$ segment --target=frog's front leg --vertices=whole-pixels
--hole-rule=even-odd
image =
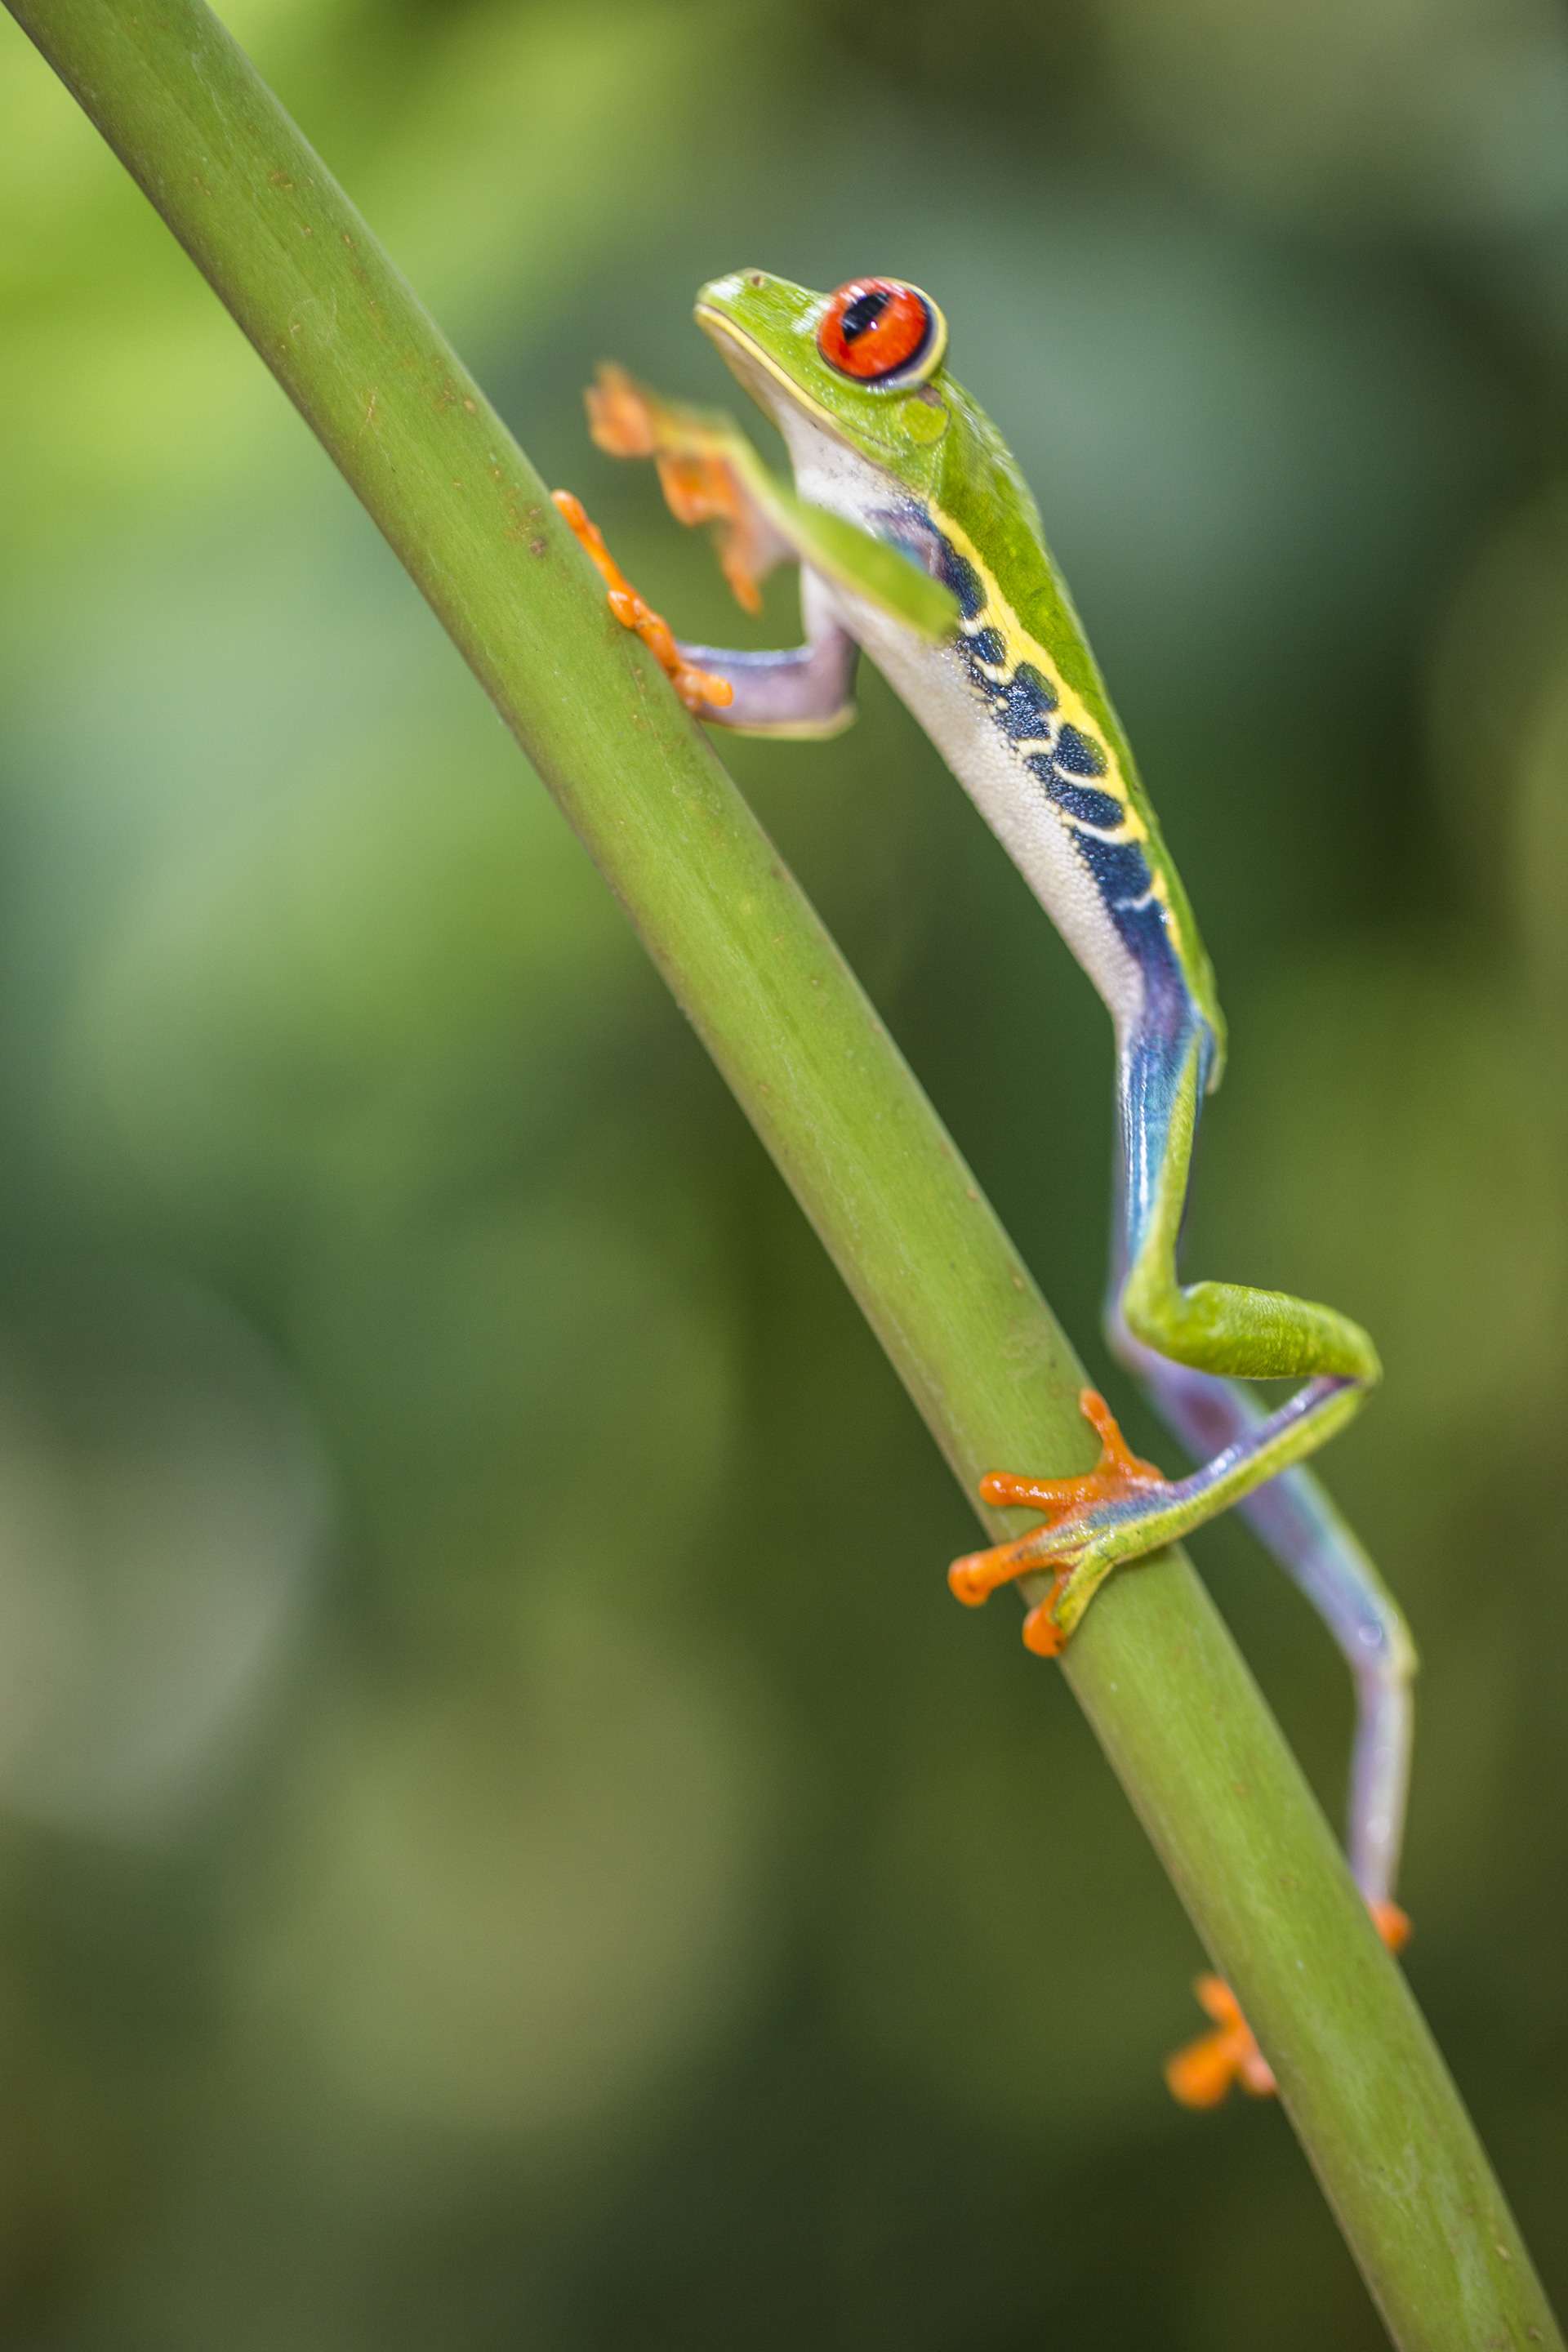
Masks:
[[[742,651],[677,642],[681,660],[721,677],[731,688],[730,701],[697,712],[705,721],[736,732],[796,740],[820,740],[840,733],[853,722],[857,711],[851,691],[858,649],[847,634],[835,628],[796,647],[767,652]]]
[[[679,698],[695,716],[735,731],[790,738],[822,738],[840,731],[854,720],[853,681],[859,648],[833,617],[822,584],[804,574],[802,602],[808,639],[800,647],[763,651],[719,648],[679,641],[625,576],[575,495],[558,489],[553,500],[606,582],[610,608],[623,625],[641,636],[669,676]]]
[[[742,651],[679,643],[679,651],[687,663],[722,677],[732,690],[728,705],[702,709],[700,717],[734,731],[787,739],[821,739],[840,733],[856,717],[853,688],[859,647],[836,619],[823,584],[803,567],[801,603],[806,639],[801,646],[782,650]]]
[[[666,401],[616,368],[605,366],[585,397],[595,444],[614,456],[654,458],[669,509],[683,524],[710,524],[722,570],[740,604],[751,613],[761,609],[761,583],[782,563],[800,565],[805,644],[784,651],[746,652],[682,644],[626,580],[574,494],[557,490],[555,503],[601,571],[616,616],[647,643],[693,714],[737,731],[795,738],[831,736],[853,719],[852,685],[858,649],[837,616],[832,583],[930,641],[940,641],[957,625],[957,599],[912,551],[880,540],[844,518],[814,506],[769,472],[742,434],[725,415]]]

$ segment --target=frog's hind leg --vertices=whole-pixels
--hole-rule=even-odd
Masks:
[[[1123,1060],[1120,1121],[1122,1141],[1118,1221],[1105,1329],[1112,1350],[1140,1380],[1181,1444],[1213,1475],[1228,1464],[1266,1456],[1279,1413],[1268,1414],[1247,1391],[1221,1374],[1273,1370],[1226,1335],[1226,1317],[1210,1318],[1220,1340],[1200,1329],[1198,1348],[1185,1349],[1181,1310],[1136,1329],[1130,1311],[1139,1261],[1163,1251],[1169,1271],[1144,1287],[1173,1294],[1184,1306],[1208,1290],[1259,1303],[1265,1349],[1277,1355],[1281,1342],[1270,1326],[1277,1307],[1301,1317],[1300,1369],[1317,1374],[1284,1410],[1312,1418],[1315,1391],[1332,1412],[1335,1391],[1359,1400],[1357,1349],[1377,1366],[1363,1334],[1327,1309],[1216,1286],[1174,1291],[1174,1247],[1184,1201],[1203,1072],[1202,1041],[1194,1067],[1183,1037],[1135,1040]],[[1236,1507],[1323,1619],[1350,1665],[1357,1698],[1348,1842],[1352,1869],[1369,1906],[1392,1898],[1404,1824],[1412,1733],[1414,1645],[1397,1604],[1321,1486],[1298,1457],[1237,1493]]]
[[[1133,1035],[1121,1057],[1121,1153],[1115,1315],[1135,1340],[1159,1356],[1204,1372],[1300,1381],[1284,1403],[1258,1420],[1185,1477],[1171,1481],[1103,1461],[1090,1495],[1075,1480],[1037,1482],[1031,1506],[1052,1516],[1033,1536],[956,1564],[949,1578],[960,1598],[979,1599],[1005,1577],[1056,1570],[1049,1616],[1058,1634],[1068,1637],[1110,1570],[1191,1531],[1306,1458],[1354,1416],[1379,1371],[1374,1349],[1360,1327],[1324,1306],[1228,1283],[1180,1283],[1175,1261],[1197,1115],[1214,1040],[1196,1010],[1182,1003],[1164,1023]],[[992,1500],[1005,1499],[994,1480],[982,1489]]]
[[[1412,1742],[1415,1650],[1405,1619],[1376,1570],[1312,1472],[1297,1461],[1237,1496],[1237,1508],[1322,1618],[1349,1664],[1355,1696],[1347,1843],[1352,1872],[1384,1942],[1398,1951],[1409,1933],[1409,1921],[1393,1899],[1405,1822]],[[1172,1055],[1155,1041],[1142,1068],[1133,1055],[1123,1066],[1121,1205],[1107,1318],[1111,1350],[1141,1381],[1183,1446],[1212,1474],[1222,1465],[1264,1454],[1273,1423],[1248,1391],[1218,1373],[1180,1361],[1132,1330],[1125,1310],[1129,1270],[1154,1220],[1162,1170],[1168,1173],[1173,1151],[1160,1114],[1167,1102],[1183,1117],[1181,1083],[1172,1084]],[[1195,1990],[1214,2024],[1168,2060],[1165,2081],[1179,2102],[1198,2107],[1217,2104],[1235,2083],[1257,2096],[1273,2090],[1273,2076],[1228,1986],[1205,1975]],[[1184,1185],[1191,1137],[1175,1146]],[[1320,1377],[1291,1402],[1298,1406],[1328,1384]]]
[[[1121,1065],[1121,1176],[1109,1332],[1117,1353],[1149,1384],[1155,1402],[1202,1465],[1184,1478],[1168,1481],[1124,1453],[1113,1424],[1101,1428],[1102,1463],[1089,1475],[1047,1481],[988,1478],[981,1491],[994,1504],[1026,1504],[1048,1515],[1045,1528],[955,1564],[949,1576],[958,1598],[974,1601],[1014,1576],[1051,1572],[1054,1581],[1027,1622],[1031,1647],[1060,1646],[1109,1571],[1237,1505],[1324,1616],[1351,1662],[1359,1703],[1349,1841],[1353,1871],[1385,1939],[1396,1943],[1407,1925],[1390,1899],[1403,1822],[1410,1744],[1413,1647],[1397,1607],[1302,1462],[1357,1412],[1379,1368],[1370,1340],[1349,1318],[1306,1301],[1225,1283],[1180,1284],[1175,1263],[1194,1138],[1214,1041],[1196,1009],[1183,1003],[1129,1039]],[[1237,2078],[1264,2088],[1268,2073],[1237,2012],[1173,2068],[1173,2089],[1200,2105]],[[1300,1383],[1284,1404],[1267,1413],[1226,1376],[1296,1379]]]
[[[1370,1906],[1390,1902],[1396,1880],[1405,1813],[1414,1722],[1415,1647],[1403,1614],[1375,1568],[1312,1471],[1298,1465],[1240,1498],[1237,1509],[1321,1616],[1347,1660],[1355,1693],[1356,1718],[1350,1778],[1347,1846],[1352,1874]],[[1140,1379],[1163,1418],[1184,1448],[1199,1459],[1256,1443],[1265,1417],[1249,1394],[1231,1382],[1173,1362],[1133,1339],[1113,1303],[1107,1322],[1108,1339],[1118,1358]]]

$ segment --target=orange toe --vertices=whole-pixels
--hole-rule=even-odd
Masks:
[[[1214,2029],[1194,2039],[1166,2059],[1163,2071],[1167,2086],[1180,2105],[1205,2109],[1221,2104],[1235,2084],[1255,2096],[1268,2096],[1277,2090],[1276,2079],[1253,2034],[1229,1986],[1216,1975],[1205,1974],[1194,1980],[1194,1990],[1200,2005],[1214,2021]],[[1383,1942],[1394,1953],[1402,1949],[1413,1931],[1408,1915],[1395,1903],[1386,1899],[1368,1906]]]
[[[606,362],[599,366],[595,383],[584,392],[591,439],[607,454],[626,457],[646,457],[654,455],[658,445],[655,411],[648,396],[626,370]]]
[[[1227,2037],[1218,2031],[1196,2038],[1166,2059],[1163,2068],[1164,2081],[1173,2097],[1185,2107],[1199,2111],[1218,2105],[1227,2097],[1236,2079],[1236,2067],[1227,2046]]]
[[[1392,1953],[1398,1954],[1407,1945],[1413,1933],[1413,1924],[1409,1916],[1399,1905],[1387,1898],[1370,1906],[1373,1920],[1384,1945]]]
[[[763,523],[722,443],[647,392],[624,368],[603,362],[584,395],[591,437],[605,452],[621,457],[654,457],[669,511],[684,525],[713,523],[721,568],[737,601],[751,614],[762,610],[761,580],[770,565]]]
[[[982,1605],[994,1588],[986,1574],[985,1566],[988,1555],[980,1553],[959,1557],[951,1563],[947,1574],[951,1592],[963,1605],[973,1607]]]
[[[1025,1620],[1022,1634],[1024,1644],[1033,1654],[1052,1659],[1060,1654],[1066,1645],[1067,1636],[1055,1622],[1054,1612],[1066,1580],[1066,1572],[1061,1572],[1056,1578],[1047,1597],[1029,1611]]]
[[[552,493],[552,501],[605,581],[609,607],[621,625],[637,635],[665,670],[686,709],[699,716],[704,707],[724,708],[734,699],[731,683],[686,661],[663,617],[648,606],[621,572],[603,537],[574,494],[561,488]]]
[[[950,1591],[964,1606],[981,1606],[994,1591],[1043,1564],[1042,1530],[1031,1535],[955,1559],[947,1570]]]
[[[1049,1596],[1031,1610],[1024,1624],[1024,1643],[1036,1654],[1050,1657],[1059,1654],[1066,1639],[1052,1616],[1069,1572],[1070,1561],[1053,1554],[1051,1539],[1072,1516],[1119,1501],[1133,1490],[1164,1486],[1160,1469],[1132,1454],[1102,1396],[1088,1388],[1079,1393],[1079,1409],[1100,1439],[1100,1455],[1093,1470],[1061,1478],[1043,1480],[996,1472],[987,1473],[979,1483],[980,1500],[992,1508],[1025,1507],[1042,1513],[1045,1524],[1031,1534],[955,1560],[949,1569],[950,1589],[964,1605],[977,1606],[1004,1583],[1054,1567],[1058,1572]]]
[[[738,482],[731,464],[721,454],[707,451],[660,455],[657,462],[660,484],[671,513],[685,525],[713,522],[721,565],[730,587],[743,609],[754,614],[762,610],[761,575],[764,568],[757,520]]]
[[[1079,1397],[1079,1410],[1101,1441],[1101,1455],[1095,1475],[1109,1485],[1113,1482],[1131,1486],[1165,1483],[1157,1466],[1133,1454],[1128,1445],[1104,1397],[1091,1389],[1084,1389]]]
[[[1157,1466],[1132,1454],[1104,1399],[1096,1391],[1086,1388],[1079,1393],[1079,1410],[1100,1440],[1100,1456],[1092,1470],[1061,1478],[1045,1480],[993,1472],[982,1478],[979,1488],[981,1499],[992,1507],[1026,1507],[1057,1517],[1083,1505],[1112,1502],[1134,1488],[1164,1486],[1165,1480]]]
[[[1194,1989],[1200,2004],[1215,2021],[1215,2028],[1184,2045],[1165,2062],[1164,2079],[1173,2095],[1181,2104],[1196,2109],[1217,2106],[1237,2084],[1253,2096],[1268,2096],[1276,2088],[1275,2080],[1229,1987],[1216,1976],[1205,1974],[1195,1980]]]

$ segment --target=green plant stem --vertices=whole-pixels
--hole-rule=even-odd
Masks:
[[[1076,1412],[1080,1368],[1023,1265],[853,978],[713,753],[642,649],[609,619],[600,587],[516,444],[329,174],[223,29],[195,0],[9,0],[14,13],[158,208],[363,500],[577,830],[827,1246],[967,1492],[989,1465],[1074,1470],[1094,1452]],[[1284,2103],[1395,2341],[1412,2348],[1561,2345],[1551,2313],[1481,2147],[1405,1985],[1370,1928],[1327,1826],[1208,1598],[1183,1559],[1170,1553],[1114,1580],[1069,1650],[1063,1668],[1216,1964],[1235,1986],[1278,2073]]]

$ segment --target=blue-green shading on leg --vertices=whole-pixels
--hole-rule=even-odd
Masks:
[[[1146,999],[1157,1009],[1126,1045],[1120,1059],[1118,1221],[1108,1322],[1110,1343],[1202,1466],[1172,1481],[1130,1454],[1102,1400],[1086,1392],[1083,1408],[1102,1439],[1100,1464],[1088,1475],[1044,1482],[994,1475],[981,1485],[986,1501],[1041,1510],[1047,1523],[1026,1537],[954,1563],[949,1578],[957,1597],[973,1604],[1012,1577],[1050,1570],[1053,1584],[1026,1621],[1026,1643],[1046,1655],[1058,1651],[1110,1569],[1181,1536],[1234,1503],[1329,1624],[1351,1666],[1358,1712],[1351,1777],[1349,1859],[1383,1937],[1397,1948],[1409,1926],[1392,1899],[1404,1822],[1412,1731],[1413,1645],[1398,1607],[1303,1461],[1357,1412],[1379,1370],[1370,1340],[1352,1321],[1313,1303],[1221,1283],[1180,1284],[1175,1263],[1196,1124],[1214,1042],[1196,1011],[1170,978]],[[1205,1977],[1196,1989],[1214,2027],[1170,2060],[1166,2081],[1186,2105],[1212,2105],[1237,2081],[1254,2094],[1270,2090],[1273,2077],[1227,1986]],[[1244,1378],[1297,1378],[1302,1384],[1270,1413],[1233,1381]]]
[[[1417,1661],[1405,1620],[1374,1566],[1311,1471],[1297,1466],[1243,1496],[1237,1507],[1268,1551],[1291,1577],[1326,1623],[1348,1662],[1355,1692],[1356,1719],[1350,1779],[1347,1843],[1352,1874],[1370,1906],[1389,1901],[1396,1883],[1405,1811],[1413,1730],[1413,1681]],[[1189,1453],[1203,1457],[1256,1441],[1265,1418],[1254,1400],[1231,1383],[1169,1361],[1134,1340],[1112,1312],[1108,1336],[1120,1359],[1142,1380],[1162,1416]]]

